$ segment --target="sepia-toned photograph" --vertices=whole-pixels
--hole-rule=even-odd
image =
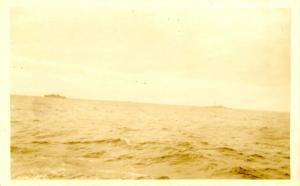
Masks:
[[[287,8],[242,8],[238,7],[206,8],[187,6],[183,3],[146,2],[133,4],[99,1],[94,4],[76,4],[69,6],[70,1],[64,0],[54,3],[50,0],[42,1],[48,6],[43,6],[36,1],[16,0],[10,10],[10,45],[11,49],[10,74],[10,154],[11,180],[48,179],[78,180],[131,179],[290,179],[291,39],[291,10]]]

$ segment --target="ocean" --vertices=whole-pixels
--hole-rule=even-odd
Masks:
[[[229,108],[220,106],[202,107],[150,104],[127,102],[103,101],[25,96],[11,96],[11,171],[12,179],[290,179],[290,148],[289,144],[290,124],[289,113],[246,110]]]

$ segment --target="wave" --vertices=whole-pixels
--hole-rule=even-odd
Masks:
[[[110,138],[108,139],[92,140],[82,140],[68,141],[63,143],[66,144],[71,145],[80,144],[109,144],[122,145],[126,145],[130,146],[132,145],[129,139],[125,138]]]
[[[229,172],[235,174],[241,175],[244,178],[248,178],[253,179],[262,178],[263,176],[259,171],[249,168],[238,166],[237,167],[233,167]]]
[[[98,152],[94,152],[85,154],[83,157],[88,158],[99,158],[103,156],[106,152],[104,151],[100,151]]]
[[[152,162],[155,163],[167,162],[171,164],[178,164],[188,162],[195,161],[201,159],[205,158],[204,157],[202,154],[196,153],[173,153],[175,154],[171,154],[163,155],[152,158]]]
[[[47,141],[32,141],[33,144],[49,144],[51,142]]]
[[[25,154],[29,153],[36,152],[36,150],[31,148],[21,147],[15,146],[11,146],[10,149],[11,153],[18,153]]]

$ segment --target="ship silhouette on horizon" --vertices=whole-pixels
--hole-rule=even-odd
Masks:
[[[44,95],[44,97],[51,98],[57,98],[64,99],[67,97],[57,94],[48,94]]]

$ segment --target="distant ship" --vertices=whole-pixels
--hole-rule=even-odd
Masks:
[[[44,95],[44,97],[51,98],[59,98],[64,99],[67,97],[57,94],[46,94],[48,95]]]

